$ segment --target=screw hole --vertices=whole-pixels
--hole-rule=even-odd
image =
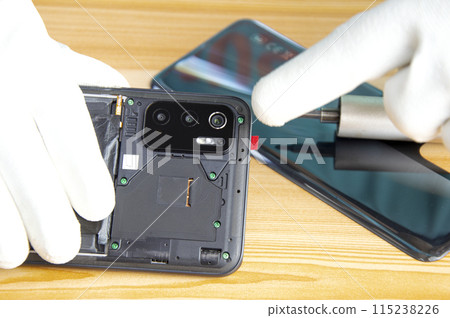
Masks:
[[[240,193],[242,191],[238,190],[237,189],[237,193]]]

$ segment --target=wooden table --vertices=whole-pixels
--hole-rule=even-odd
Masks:
[[[218,278],[172,274],[124,271],[22,266],[13,270],[0,270],[0,298],[42,299],[105,298],[220,298],[243,299],[376,299],[384,298],[409,299],[445,299],[450,297],[450,256],[430,264],[414,260],[266,167],[252,160],[251,166],[244,261],[239,270],[230,276]],[[122,72],[134,87],[147,87],[152,75],[237,19],[252,18],[259,20],[304,45],[310,46],[353,15],[367,8],[373,0],[258,1],[246,0],[237,2],[229,0],[205,1],[156,1],[152,0],[130,1],[42,0],[35,3],[52,37],[79,52],[100,59]],[[449,169],[450,155],[441,146],[431,145],[427,147],[427,156]],[[375,85],[383,85],[381,79]]]

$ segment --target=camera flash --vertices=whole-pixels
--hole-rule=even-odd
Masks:
[[[197,137],[196,140],[197,144],[202,145],[218,146],[222,146],[225,144],[225,140],[222,138],[204,137]]]

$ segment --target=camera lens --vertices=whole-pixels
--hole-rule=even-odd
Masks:
[[[168,123],[170,119],[170,115],[168,111],[165,109],[157,109],[153,114],[153,118],[156,123],[162,125],[164,125]]]
[[[156,116],[156,117],[159,122],[164,122],[166,119],[166,115],[163,113],[158,113]]]
[[[209,118],[209,122],[212,128],[217,129],[221,129],[226,125],[227,121],[226,117],[223,113],[219,112],[214,112],[216,113],[212,113]]]
[[[181,117],[181,120],[184,125],[188,127],[192,127],[198,124],[198,117],[196,113],[190,110],[185,112],[184,112]]]

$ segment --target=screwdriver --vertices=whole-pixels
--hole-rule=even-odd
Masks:
[[[377,139],[380,140],[389,140],[412,141],[397,129],[389,118],[385,110],[382,97],[375,96],[345,95],[339,98],[339,109],[330,109],[324,108],[312,111],[301,116],[301,118],[311,118],[318,119],[323,123],[338,123],[337,136],[345,138]]]

